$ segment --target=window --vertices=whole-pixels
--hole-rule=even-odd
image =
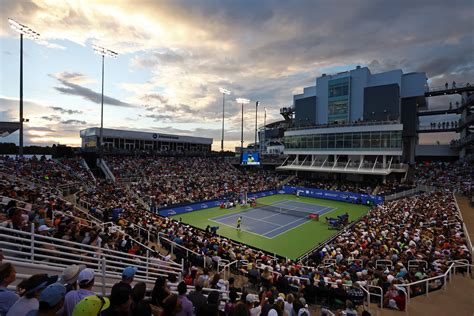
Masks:
[[[346,133],[342,136],[344,136],[344,148],[352,148],[352,133]]]
[[[371,148],[380,148],[380,132],[371,132]]]

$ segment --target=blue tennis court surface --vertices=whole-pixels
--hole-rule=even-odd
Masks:
[[[250,208],[240,212],[221,216],[209,219],[212,221],[229,226],[236,227],[237,218],[242,215],[242,222],[241,226],[242,230],[258,234],[267,238],[273,238],[305,223],[310,220],[309,216],[302,217],[296,215],[280,213],[279,212],[267,210],[263,207]],[[284,211],[288,210],[292,211],[316,214],[320,216],[334,210],[334,208],[326,206],[295,201],[286,200],[277,202],[269,205],[276,208],[280,208]]]

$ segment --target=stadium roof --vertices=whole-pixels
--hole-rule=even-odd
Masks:
[[[18,122],[0,122],[0,137],[5,137],[13,133],[19,129],[20,127],[20,123]]]

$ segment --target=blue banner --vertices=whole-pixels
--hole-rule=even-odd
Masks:
[[[317,189],[293,186],[283,186],[283,188],[279,190],[274,190],[251,193],[248,194],[247,198],[260,198],[280,194],[296,194],[298,191],[298,195],[307,197],[327,199],[350,203],[363,204],[367,204],[369,203],[375,205],[382,203],[384,199],[382,196],[375,196],[364,194]],[[209,208],[218,207],[227,200],[222,199],[220,200],[204,201],[186,205],[176,206],[178,207],[163,208],[158,211],[159,215],[164,216],[170,216],[197,211]]]
[[[327,199],[350,203],[365,204],[370,204],[377,205],[383,202],[385,200],[382,196],[363,194],[348,192],[344,192],[318,189],[293,186],[283,186],[282,190],[287,194],[296,194],[307,197]]]
[[[197,211],[209,208],[218,207],[227,200],[224,199],[219,200],[205,201],[187,205],[183,206],[174,207],[168,208],[163,208],[159,210],[159,215],[164,216],[170,216]],[[281,193],[286,193],[283,191],[272,190],[268,191],[264,191],[255,193],[249,193],[247,198],[252,198],[254,197],[259,198],[273,195]]]

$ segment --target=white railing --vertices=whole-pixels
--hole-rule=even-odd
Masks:
[[[164,261],[150,256],[151,251],[147,250],[146,256],[142,256],[134,255],[110,249],[93,246],[46,236],[36,233],[34,225],[32,223],[30,232],[22,231],[10,228],[0,227],[0,233],[2,237],[0,241],[0,245],[6,255],[16,261],[33,264],[46,262],[49,266],[64,267],[72,264],[83,263],[94,268],[99,269],[103,266],[104,272],[109,275],[119,275],[117,271],[121,271],[128,266],[133,266],[137,268],[137,277],[147,278],[175,274],[180,280],[183,269],[183,264],[168,261]]]
[[[102,269],[94,269],[95,275],[96,275],[95,282],[93,289],[94,292],[98,293],[98,288],[103,296],[109,295],[114,284],[121,280],[121,276],[105,274]],[[60,275],[63,271],[64,268],[46,265],[38,264],[33,265],[28,263],[7,260],[14,265],[17,270],[29,270],[34,269],[35,273],[40,271],[52,275]],[[222,300],[228,300],[228,290],[215,289],[203,287],[202,291],[205,296],[212,292],[219,292]],[[144,282],[147,288],[147,292],[151,292],[155,283],[155,279],[146,279],[135,276],[134,282]],[[27,279],[33,275],[29,273],[17,273],[15,278],[19,281]],[[172,293],[177,294],[177,289],[178,283],[167,283]],[[188,293],[195,290],[195,286],[191,285],[187,285]],[[13,284],[8,287],[13,290],[17,290]]]
[[[421,192],[432,192],[437,190],[435,187],[431,186],[422,185],[418,185],[417,187],[408,190],[385,196],[384,201],[391,201],[415,194]]]
[[[97,162],[97,164],[102,170],[106,176],[107,179],[111,180],[115,183],[116,182],[116,178],[115,177],[109,168],[104,159],[98,159]]]
[[[410,287],[415,285],[424,284],[425,288],[424,293],[427,297],[430,291],[429,285],[434,282],[442,280],[442,285],[445,291],[447,287],[447,282],[452,279],[452,275],[456,273],[456,268],[466,267],[468,274],[470,276],[471,267],[473,267],[474,265],[470,264],[467,259],[462,259],[453,261],[452,261],[448,269],[443,274],[433,277],[421,280],[406,284],[397,284],[397,287],[401,288],[405,288],[407,295],[407,302],[409,302],[411,297]]]
[[[206,260],[204,255],[196,252],[177,243],[163,236],[166,234],[159,232],[158,235],[158,239],[157,243],[162,247],[164,247],[163,245],[163,241],[168,244],[170,245],[170,254],[172,257],[175,253],[175,248],[178,248],[183,250],[186,254],[186,258],[189,259],[189,257],[193,255],[197,258],[202,258],[203,262],[203,267],[206,268],[207,266]]]
[[[466,236],[467,245],[472,258],[473,250],[473,246],[469,233],[462,217],[462,212],[461,212],[458,204],[457,199],[454,193],[453,194],[453,200],[454,198],[456,208],[460,217],[460,219],[463,224],[463,231],[465,236]]]

